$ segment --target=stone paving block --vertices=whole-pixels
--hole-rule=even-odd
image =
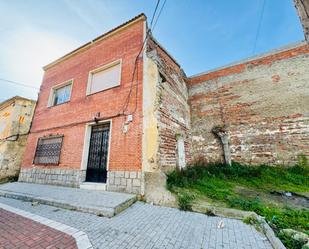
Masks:
[[[130,207],[112,218],[101,217],[91,214],[76,212],[44,205],[33,206],[29,203],[13,199],[4,198],[0,197],[0,202],[40,215],[68,225],[86,233],[95,248],[116,248],[139,249],[151,248],[198,249],[222,248],[268,249],[273,248],[265,236],[240,220],[206,216],[202,214],[181,211],[177,209],[155,206],[139,202],[135,203]],[[222,219],[225,225],[222,229],[218,228],[218,224]]]

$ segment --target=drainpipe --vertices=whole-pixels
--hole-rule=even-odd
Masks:
[[[224,156],[225,162],[226,164],[231,165],[231,155],[229,142],[230,138],[229,132],[227,131],[225,127],[217,126],[215,126],[212,130],[213,133],[219,138],[220,138],[221,144],[222,142]]]

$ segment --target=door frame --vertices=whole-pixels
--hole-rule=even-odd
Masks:
[[[107,119],[109,120],[104,120],[97,122],[93,122],[87,123],[85,127],[84,142],[83,150],[82,154],[81,169],[82,171],[86,171],[87,170],[89,151],[90,143],[92,127],[97,125],[109,123],[110,127],[109,132],[108,150],[106,170],[107,172],[107,176],[106,185],[108,181],[109,162],[110,160],[110,151],[112,136],[112,119]],[[86,181],[86,177],[83,181],[84,182]]]

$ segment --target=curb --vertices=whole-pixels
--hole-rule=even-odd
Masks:
[[[126,208],[122,208],[114,209],[112,208],[94,208],[90,206],[85,205],[83,206],[73,205],[69,203],[57,200],[50,198],[42,198],[30,195],[31,194],[22,194],[14,192],[0,190],[0,196],[4,197],[31,202],[35,201],[41,204],[53,206],[60,208],[78,211],[93,214],[110,218],[114,216],[124,209]],[[131,204],[135,202],[136,199],[134,199]]]
[[[64,233],[71,236],[75,239],[76,243],[78,249],[93,249],[93,247],[86,233],[75,228],[69,226],[62,223],[57,222],[44,217],[39,216],[16,208],[0,203],[0,208],[11,212],[24,217],[40,223],[44,225]]]
[[[204,206],[201,210],[201,207],[197,208],[192,207],[194,212],[202,213],[207,215],[207,212],[210,212],[216,216],[228,218],[240,219],[242,220],[245,218],[252,216],[258,221],[261,228],[264,234],[267,238],[271,244],[274,249],[286,249],[286,248],[279,238],[277,237],[272,229],[265,220],[265,219],[254,212],[252,211],[244,211],[235,209],[215,207],[210,205],[206,205],[208,206]]]

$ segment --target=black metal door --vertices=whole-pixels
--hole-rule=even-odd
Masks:
[[[86,177],[86,181],[91,182],[100,182],[105,183],[107,178],[107,170],[108,146],[109,142],[110,124],[104,124],[102,125],[98,125],[92,127],[90,142],[87,168]]]

